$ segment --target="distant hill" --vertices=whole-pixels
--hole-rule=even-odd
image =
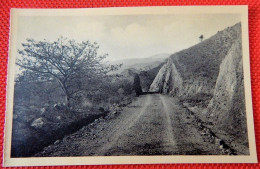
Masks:
[[[135,76],[135,74],[139,74],[141,72],[139,71],[134,68],[130,68],[128,69],[123,70],[120,74],[124,76],[125,77]]]
[[[241,24],[239,23],[231,27],[229,27],[196,45],[171,55],[166,63],[162,66],[150,87],[149,91],[154,92],[159,92],[179,97],[185,102],[193,102],[196,107],[200,106],[204,107],[204,111],[199,113],[207,116],[206,120],[214,122],[215,127],[240,138],[247,140],[246,127],[245,104],[243,73],[242,62],[241,35]]]
[[[116,72],[119,73],[120,73],[126,69],[130,69],[133,68],[139,71],[140,70],[147,70],[152,69],[158,66],[167,59],[170,55],[171,54],[164,53],[160,53],[162,54],[157,54],[150,57],[144,58],[125,59],[118,60],[110,63],[113,64],[123,64],[121,68]]]

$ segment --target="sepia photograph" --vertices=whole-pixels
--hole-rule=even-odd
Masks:
[[[257,163],[253,119],[250,77],[247,6],[191,6],[189,7],[142,7],[86,9],[11,9],[10,41],[7,88],[7,103],[5,133],[4,166],[74,165],[105,164],[190,163]]]

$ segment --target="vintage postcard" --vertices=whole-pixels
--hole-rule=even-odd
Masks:
[[[11,9],[10,41],[7,92],[7,101],[4,148],[4,166],[40,166],[63,165],[126,164],[183,163],[256,163],[257,161],[253,121],[250,75],[248,31],[248,6],[187,6],[185,7],[146,7],[83,9]]]

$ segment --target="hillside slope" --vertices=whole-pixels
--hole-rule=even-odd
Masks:
[[[160,92],[173,95],[182,96],[186,98],[189,97],[196,97],[197,93],[202,93],[208,95],[213,95],[217,78],[219,71],[219,67],[221,62],[225,57],[230,49],[232,45],[236,40],[241,32],[241,24],[237,24],[232,27],[226,29],[217,33],[217,34],[206,40],[190,48],[181,51],[170,56],[167,62],[161,69],[150,87],[150,92]]]
[[[217,33],[217,34],[206,40],[192,47],[171,55],[166,64],[164,64],[155,78],[149,90],[151,92],[158,92],[180,97],[184,103],[202,119],[207,122],[213,122],[213,128],[217,130],[222,131],[231,135],[244,141],[246,146],[247,136],[245,104],[242,57],[241,36],[241,24],[239,23],[235,25]]]

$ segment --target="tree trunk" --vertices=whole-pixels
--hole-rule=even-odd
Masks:
[[[67,107],[70,108],[71,108],[71,98],[69,96],[65,96],[67,97]]]
[[[63,81],[59,79],[58,79],[62,88],[65,95],[66,95],[67,105],[68,108],[71,108],[72,106],[71,102],[72,98],[69,93],[69,92],[65,83],[65,81]]]

